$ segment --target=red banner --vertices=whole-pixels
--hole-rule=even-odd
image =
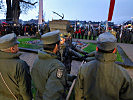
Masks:
[[[108,21],[111,21],[112,19],[114,9],[115,1],[116,0],[110,0],[110,6],[108,16]]]

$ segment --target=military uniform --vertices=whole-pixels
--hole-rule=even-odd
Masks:
[[[71,65],[72,59],[72,55],[70,51],[70,48],[67,46],[60,46],[62,47],[60,51],[61,55],[61,60],[62,62],[65,66],[67,73],[69,74],[71,70]]]
[[[37,91],[36,100],[56,100],[58,99],[62,100],[62,99],[64,95],[65,76],[65,73],[64,66],[60,61],[56,59],[57,57],[56,55],[52,53],[47,51],[43,52],[40,51],[39,54],[39,59],[36,60],[34,64],[31,72],[32,78],[34,82],[35,86],[37,89]]]
[[[19,59],[20,54],[18,53],[9,53],[1,51],[0,52],[0,100],[15,100],[16,97],[17,99],[18,100],[30,100],[32,99],[31,86],[31,79],[29,71],[29,67],[26,63],[26,62]],[[0,38],[0,50],[5,49],[11,47],[16,44],[17,44],[16,38],[15,34],[9,34]]]
[[[70,33],[72,38],[74,38],[74,27],[71,25],[67,25],[66,29],[68,33]]]
[[[96,52],[95,58],[97,58],[83,65],[80,69],[78,74],[78,78],[76,82],[75,89],[75,99],[78,100],[132,100],[133,98],[133,82],[132,80],[125,69],[120,66],[116,64],[115,65],[116,55],[113,53],[104,53],[107,51],[111,50],[116,47],[115,43],[116,41],[115,37],[112,34],[108,33],[104,33],[99,36],[97,45],[100,50],[104,50],[102,52],[100,51]]]
[[[31,72],[32,78],[34,82],[36,89],[37,87],[36,100],[63,100],[65,97],[65,86],[66,82],[65,77],[66,79],[65,69],[64,65],[58,60],[56,55],[52,52],[47,50],[43,51],[39,51],[38,55],[38,59],[36,60],[34,64]],[[53,31],[55,32],[50,32],[45,34],[42,36],[43,44],[48,44],[57,43],[55,42],[59,41],[59,31]]]
[[[73,59],[76,60],[80,61],[84,60],[82,55],[79,53],[85,54],[83,55],[88,54],[82,50],[81,50],[73,45],[69,45],[69,43],[70,42],[66,41],[67,42],[62,45],[61,46],[60,52],[61,56],[61,60],[65,66],[66,70],[68,74],[71,72],[71,63]]]
[[[42,33],[43,34],[44,34],[48,32],[50,32],[50,27],[47,25],[46,24],[42,30],[41,29]]]

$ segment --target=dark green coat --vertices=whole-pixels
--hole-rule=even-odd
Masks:
[[[7,53],[3,52],[0,51],[0,71],[6,83],[15,96],[19,99],[17,100],[30,100],[32,99],[31,90],[31,79],[29,71],[29,66],[26,64],[27,63],[19,59],[19,56],[20,54]],[[0,100],[14,100],[14,98],[5,85],[0,75]]]
[[[39,55],[38,53],[39,59],[36,60],[34,64],[31,72],[32,78],[34,82],[35,86],[37,89],[36,100],[62,100],[64,95],[65,89],[64,87],[66,82],[65,79],[65,73],[64,66],[60,61],[56,59],[56,55],[52,53],[47,51],[48,52],[39,51]]]
[[[48,26],[44,26],[43,30],[42,31],[43,35],[44,34],[48,32],[50,32],[50,27]]]
[[[65,66],[67,73],[70,73],[71,69],[72,56],[76,58],[75,60],[82,61],[82,57],[84,57],[79,53],[74,50],[73,51],[73,47],[72,49],[69,45],[64,43],[65,44],[61,45],[60,51],[61,57],[61,61]]]
[[[91,61],[83,65],[79,71],[78,76],[78,77],[75,88],[75,96],[76,100],[133,100],[133,84],[132,80],[125,69],[118,65],[114,63],[115,59],[116,59],[116,55],[112,53],[105,53],[107,54],[101,53],[96,53],[96,60]]]

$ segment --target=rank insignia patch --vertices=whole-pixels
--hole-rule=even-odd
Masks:
[[[63,69],[57,69],[57,73],[56,74],[57,78],[62,78],[63,74]]]

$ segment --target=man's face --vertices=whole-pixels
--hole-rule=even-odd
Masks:
[[[60,44],[63,45],[65,41],[65,39],[61,37]]]

